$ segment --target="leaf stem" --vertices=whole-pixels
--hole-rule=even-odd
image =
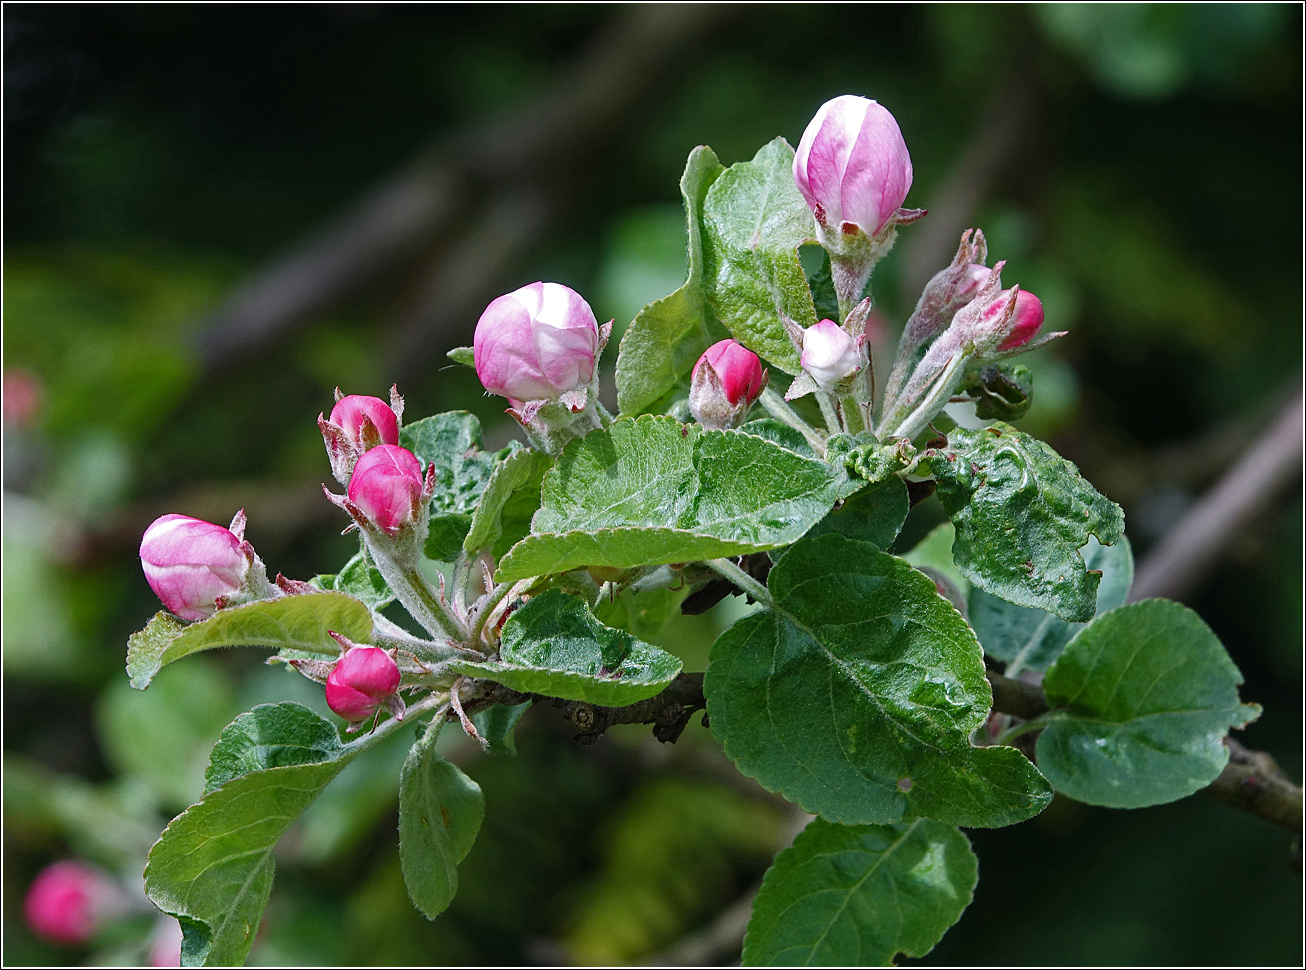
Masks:
[[[844,430],[833,401],[829,394],[822,390],[816,390],[815,395],[821,410],[829,434],[834,434]]]
[[[490,615],[498,605],[509,593],[515,584],[510,582],[504,582],[498,584],[487,593],[478,609],[470,631],[468,643],[474,647],[480,643],[485,627]]]
[[[786,425],[800,432],[819,457],[825,458],[826,448],[824,439],[793,410],[775,390],[768,388],[761,393],[760,401],[766,411]]]
[[[734,584],[748,593],[757,601],[769,607],[775,605],[768,589],[737,565],[728,559],[720,559],[706,560],[705,564]]]

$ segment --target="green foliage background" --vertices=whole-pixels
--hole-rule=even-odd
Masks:
[[[222,522],[245,505],[250,537],[272,569],[300,578],[337,570],[353,549],[317,485],[329,475],[314,419],[334,388],[382,395],[392,376],[396,337],[443,252],[438,245],[387,272],[382,283],[307,320],[294,335],[220,372],[207,369],[195,335],[226,294],[427,147],[525,109],[624,9],[597,7],[177,7],[5,5],[4,368],[32,371],[44,387],[39,418],[4,430],[4,958],[10,963],[62,963],[69,957],[30,938],[18,913],[27,884],[48,861],[74,853],[138,881],[148,844],[201,791],[208,752],[223,725],[256,702],[292,699],[325,713],[319,689],[245,651],[219,651],[164,670],[147,693],[132,691],[123,672],[126,637],[158,609],[135,560],[139,533],[154,516],[172,510]],[[486,299],[542,277],[578,288],[618,333],[646,302],[673,292],[685,279],[684,225],[677,182],[691,148],[708,143],[726,165],[749,157],[778,133],[794,144],[820,102],[848,91],[876,98],[896,114],[912,154],[916,179],[907,203],[934,208],[966,153],[1018,98],[1033,104],[1018,141],[970,219],[1068,337],[1030,359],[1037,397],[1021,428],[1046,438],[1125,512],[1139,559],[1272,413],[1301,370],[1301,9],[1274,5],[778,6],[746,8],[702,41],[599,153],[584,150],[546,185],[570,201],[526,253],[488,276]],[[625,727],[590,748],[574,746],[554,711],[534,710],[521,722],[517,759],[483,756],[446,730],[438,747],[483,789],[487,814],[450,911],[429,924],[407,901],[396,855],[399,771],[407,744],[391,739],[349,766],[277,849],[278,873],[255,964],[625,962],[649,958],[709,921],[752,886],[791,834],[783,805],[738,776],[697,721],[673,749]],[[973,904],[924,963],[1292,963],[1299,955],[1301,890],[1281,831],[1198,798],[1124,814],[1061,798],[1023,826],[969,832],[982,872]],[[1253,528],[1188,603],[1212,626],[1247,679],[1241,693],[1266,711],[1242,736],[1297,772],[1301,751],[1301,501],[1299,488]],[[479,414],[496,449],[513,430],[465,368],[443,365],[442,350],[469,342],[476,314],[432,339],[428,363],[402,385],[412,417],[460,407]],[[734,603],[639,634],[701,671],[711,637],[739,614]],[[905,283],[911,242],[911,226],[876,275],[876,298],[891,331],[915,303]],[[148,920],[101,941],[91,960],[126,960]],[[900,548],[923,536],[943,513],[929,502],[909,518]]]

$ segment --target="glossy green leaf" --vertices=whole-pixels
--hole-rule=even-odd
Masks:
[[[490,754],[515,756],[517,752],[515,741],[515,728],[521,718],[532,705],[531,701],[516,705],[495,704],[469,716],[486,745],[486,749]]]
[[[1050,706],[1058,710],[1037,740],[1038,763],[1058,791],[1083,802],[1119,808],[1135,808],[1172,801],[1190,794],[1213,781],[1229,760],[1223,740],[1229,729],[1242,726],[1259,716],[1259,706],[1240,703],[1237,687],[1243,678],[1217,637],[1195,612],[1180,604],[1164,600],[1148,600],[1105,613],[1078,633],[1047,672],[1043,685]]]
[[[569,443],[544,481],[542,506],[533,519],[532,534],[513,547],[500,563],[497,579],[504,580],[562,572],[584,566],[629,567],[732,556],[784,546],[800,537],[839,501],[860,487],[838,468],[804,457],[755,436],[737,431],[712,431],[664,417],[644,416],[617,421],[610,427]]]
[[[761,437],[806,457],[813,458],[817,457],[803,435],[797,430],[773,418],[766,417],[751,420],[743,424],[738,430]]]
[[[474,348],[469,346],[460,346],[447,351],[446,355],[450,360],[468,367],[475,367]]]
[[[486,485],[472,518],[470,527],[462,546],[469,555],[488,548],[496,559],[530,532],[530,519],[539,508],[542,478],[552,463],[549,455],[533,449],[521,449],[499,462]]]
[[[1075,465],[1056,454],[1048,445],[1004,423],[977,430],[957,428],[949,432],[947,447],[928,451],[926,461],[938,481],[938,494],[957,531],[952,553],[958,569],[977,586],[1018,605],[1046,610],[1070,621],[1086,621],[1094,616],[1099,575],[1089,572],[1078,551],[1093,534],[1104,545],[1113,545],[1123,535],[1124,517],[1121,508],[1097,492],[1079,473]]]
[[[313,584],[324,590],[344,592],[361,600],[373,611],[380,611],[394,600],[394,595],[377,569],[368,560],[365,553],[361,551],[347,562],[337,574],[327,574],[314,577]]]
[[[988,656],[1006,662],[1010,676],[1023,669],[1045,670],[1074,635],[1087,624],[1071,623],[1044,611],[1018,606],[991,595],[976,587],[971,589],[969,597],[969,619]],[[1088,569],[1101,571],[1102,576],[1098,589],[1096,614],[1100,615],[1125,604],[1133,576],[1132,548],[1124,536],[1114,546],[1103,546],[1092,537],[1082,554]]]
[[[486,662],[454,661],[454,669],[471,676],[488,678],[520,691],[608,706],[623,706],[659,694],[681,670],[681,660],[625,632],[599,624],[585,602],[554,588],[534,598],[510,616],[502,631],[499,660]]]
[[[818,318],[840,320],[837,295],[833,283],[829,253],[822,248],[820,252],[821,260],[820,265],[813,271],[807,273],[809,288],[812,294],[815,311]]]
[[[479,786],[457,767],[435,752],[434,737],[440,725],[433,725],[427,730],[432,733],[414,744],[402,768],[399,811],[400,859],[405,883],[415,906],[431,920],[448,907],[457,890],[457,866],[472,848],[484,815],[484,800]]]
[[[872,543],[881,549],[888,549],[900,531],[909,511],[909,499],[905,484],[901,478],[894,476],[879,484],[870,486],[852,496],[831,512],[806,534],[811,537],[833,532],[855,539]]]
[[[690,586],[684,585],[678,588],[667,587],[633,593],[627,588],[614,597],[606,595],[596,608],[595,615],[605,625],[625,629],[641,639],[650,640],[656,637],[671,617],[679,614],[681,605],[690,592]]]
[[[184,931],[183,964],[189,966],[239,965],[243,963],[257,931],[273,880],[273,848],[295,819],[354,757],[372,743],[376,735],[343,745],[333,724],[299,704],[261,705],[228,725],[215,747],[203,799],[173,820],[150,852],[145,874],[145,891],[158,908],[178,918]]]
[[[808,282],[796,250],[805,242],[815,242],[813,216],[792,179],[794,151],[782,137],[761,148],[752,161],[736,163],[719,176],[707,192],[703,209],[704,288],[712,310],[738,340],[782,370],[797,375],[800,371],[799,355],[781,323],[781,313],[805,328],[817,322]]]
[[[845,824],[884,823],[915,815],[961,825],[985,827],[1013,824],[1040,812],[1051,799],[1051,789],[1033,765],[1012,747],[972,747],[970,734],[987,719],[992,704],[979,644],[964,620],[920,571],[870,545],[832,534],[798,542],[771,570],[768,582],[775,608],[748,614],[718,638],[712,649],[704,686],[712,729],[741,771],[813,813]]]
[[[891,825],[839,826],[817,818],[798,836],[792,846],[779,854],[756,896],[743,947],[744,966],[889,966],[899,954],[918,958],[928,953],[972,901],[979,866],[965,835],[955,828],[922,818]]]
[[[480,421],[473,415],[464,411],[453,411],[435,415],[404,425],[400,433],[400,444],[414,453],[424,466],[435,463],[435,491],[430,505],[433,516],[448,513],[472,514],[497,461],[511,452],[493,453],[485,452]]]
[[[690,154],[680,185],[686,213],[688,245],[688,278],[679,289],[643,308],[622,337],[616,367],[616,381],[619,412],[629,417],[655,409],[679,391],[687,392],[690,372],[704,350],[726,334],[709,309],[702,290],[703,267],[700,216],[705,194],[724,169],[710,148],[700,145]]]
[[[127,671],[133,688],[144,689],[163,666],[194,653],[220,647],[247,646],[306,651],[335,657],[340,651],[339,646],[327,633],[333,631],[357,642],[369,642],[372,637],[372,616],[366,605],[351,596],[336,592],[323,592],[314,594],[285,596],[274,600],[257,602],[220,611],[208,619],[188,624],[164,612],[158,613],[143,630],[128,638]]]

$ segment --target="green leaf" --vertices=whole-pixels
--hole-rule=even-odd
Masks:
[[[970,621],[988,656],[1007,662],[1009,675],[1024,669],[1045,670],[1074,635],[1087,624],[1071,623],[1044,611],[1018,606],[991,595],[976,587],[971,589],[968,602]],[[1092,536],[1082,554],[1088,569],[1101,571],[1102,577],[1098,589],[1096,614],[1100,615],[1125,604],[1133,576],[1133,558],[1128,538],[1123,536],[1114,546],[1103,546]]]
[[[402,768],[399,813],[400,861],[406,886],[415,906],[431,920],[448,907],[457,890],[457,866],[471,849],[484,817],[484,800],[479,786],[459,769],[436,753],[434,742],[439,726],[434,723],[428,730],[428,735],[414,744]]]
[[[957,568],[952,557],[952,551],[955,535],[955,529],[951,522],[944,522],[933,529],[910,550],[901,556],[918,569],[922,567],[937,570],[952,582],[962,596],[966,596],[972,588],[970,583]]]
[[[831,533],[837,533],[853,539],[869,542],[883,550],[890,546],[900,531],[909,511],[909,498],[905,484],[901,478],[894,476],[879,484],[864,489],[847,500],[838,508],[831,512],[807,533],[808,537]]]
[[[756,897],[743,946],[744,966],[890,966],[900,954],[918,958],[928,953],[972,901],[979,866],[965,835],[955,828],[922,818],[892,825],[839,826],[817,818],[798,836],[792,846],[779,854]]]
[[[432,516],[423,551],[427,558],[435,561],[452,563],[457,561],[463,553],[464,541],[469,532],[472,522],[472,515],[460,513],[446,513]]]
[[[982,420],[996,419],[1006,421],[1017,420],[1027,412],[1032,403],[1033,389],[1033,379],[1031,370],[1023,364],[1010,362],[1001,362],[997,364],[986,365],[966,374],[957,393],[970,397],[975,403],[976,417]]]
[[[650,641],[657,636],[671,618],[679,614],[681,605],[690,592],[688,585],[679,588],[667,587],[634,593],[628,588],[623,590],[614,597],[605,596],[596,608],[595,615],[605,625],[627,630],[638,638]]]
[[[531,518],[539,507],[542,480],[551,463],[549,455],[533,449],[521,449],[499,462],[486,485],[472,518],[470,528],[463,543],[464,549],[470,556],[487,548],[496,559],[529,533]]]
[[[737,429],[742,432],[758,436],[806,457],[813,458],[817,457],[801,432],[773,418],[768,417],[750,420]]]
[[[348,561],[339,573],[315,576],[312,582],[321,589],[346,593],[362,601],[373,611],[380,611],[396,598],[378,570],[370,562],[364,552],[360,551]]]
[[[978,642],[958,612],[936,592],[933,582],[906,562],[868,545],[832,534],[798,542],[771,570],[768,582],[775,608],[748,614],[718,638],[712,649],[704,686],[712,729],[741,771],[810,812],[847,824],[895,822],[912,815],[960,825],[987,827],[1013,824],[1040,812],[1051,799],[1052,791],[1034,766],[1012,747],[972,747],[969,736],[988,718],[992,702]]]
[[[342,745],[336,727],[300,704],[259,705],[236,719],[224,731],[215,748],[203,798],[171,822],[149,854],[145,875],[146,894],[161,910],[178,918],[184,931],[183,963],[189,967],[242,964],[254,939],[273,882],[273,848],[292,822],[354,757],[372,743],[375,735]]]
[[[518,722],[525,713],[532,706],[532,702],[528,701],[517,705],[496,704],[469,716],[481,737],[486,743],[486,749],[490,754],[515,756],[517,752],[515,742],[515,728]]]
[[[681,670],[681,660],[623,631],[606,627],[597,621],[585,602],[554,588],[534,598],[510,616],[502,632],[499,660],[482,662],[455,661],[452,668],[467,675],[492,679],[516,690],[607,706],[624,706],[659,694]]]
[[[499,581],[563,572],[583,566],[629,567],[732,556],[784,546],[800,537],[837,502],[860,487],[841,470],[740,431],[715,431],[660,416],[625,419],[568,444],[543,483],[542,506],[533,519],[532,534],[513,547],[499,564]]]
[[[448,513],[472,514],[497,461],[511,452],[507,449],[499,454],[484,452],[480,421],[473,415],[464,411],[453,411],[435,415],[403,426],[400,435],[400,444],[414,453],[425,467],[432,462],[436,467],[435,491],[430,505],[433,516]]]
[[[724,169],[710,148],[700,145],[690,154],[680,185],[686,213],[688,244],[688,278],[678,290],[642,309],[622,337],[616,367],[616,380],[619,414],[631,416],[652,410],[680,391],[687,391],[690,372],[705,349],[726,334],[709,310],[702,289],[702,252],[700,214],[705,194]]]
[[[446,355],[450,360],[468,367],[475,367],[474,351],[474,347],[463,346],[454,348],[448,351]]]
[[[209,619],[187,624],[164,612],[157,613],[144,630],[132,635],[128,642],[127,671],[133,688],[144,689],[163,666],[194,653],[220,647],[247,646],[306,651],[335,657],[341,648],[327,633],[331,630],[359,643],[372,640],[372,616],[366,605],[351,596],[336,592],[322,593],[285,596],[274,600],[257,602],[219,611]]]
[[[821,319],[840,320],[837,295],[833,283],[829,252],[820,248],[821,261],[819,267],[807,274],[809,288],[812,294],[816,316]]]
[[[704,289],[712,310],[738,340],[782,370],[795,375],[801,372],[799,355],[781,323],[781,313],[806,328],[817,323],[812,297],[797,251],[801,244],[814,241],[814,217],[793,181],[793,150],[782,137],[764,146],[751,161],[737,163],[719,176],[708,190],[703,209]]]
[[[1243,678],[1217,637],[1195,612],[1175,602],[1150,599],[1103,614],[1078,633],[1047,672],[1043,683],[1048,702],[1056,711],[1036,742],[1039,765],[1057,790],[1080,801],[1116,808],[1136,808],[1177,800],[1207,785],[1218,776],[1229,758],[1223,739],[1230,728],[1241,727],[1259,716],[1259,706],[1240,703],[1237,688]]]
[[[1103,545],[1113,545],[1123,535],[1124,515],[1119,506],[1105,498],[1081,477],[1075,465],[1056,454],[1048,445],[1003,423],[976,430],[957,428],[949,432],[947,447],[928,451],[926,461],[938,480],[938,495],[957,529],[952,556],[963,575],[988,592],[1021,606],[1044,609],[1070,621],[1086,621],[1094,616],[1099,576],[1089,572],[1078,552],[1094,534]]]

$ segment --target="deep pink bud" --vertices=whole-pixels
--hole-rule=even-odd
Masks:
[[[579,294],[562,284],[537,282],[495,299],[479,318],[474,335],[474,361],[478,377],[488,392],[506,397],[515,404],[533,400],[556,400],[563,394],[591,383],[599,342],[599,329],[593,310]]]
[[[30,887],[24,902],[24,915],[27,925],[36,936],[51,943],[69,946],[80,946],[90,941],[108,912],[120,907],[119,892],[109,878],[97,870],[76,861],[62,861],[50,865],[39,874]]]
[[[825,319],[803,331],[803,346],[800,360],[803,368],[823,390],[829,393],[838,393],[845,382],[860,372],[867,362],[863,346],[830,319]]]
[[[998,347],[998,351],[1010,351],[1022,346],[1038,334],[1044,321],[1044,310],[1041,302],[1034,294],[1021,289],[1016,295],[1014,312],[1009,334]],[[1007,300],[1000,297],[985,312],[985,318],[995,315],[999,318],[1005,313]],[[1011,290],[1004,291],[1003,298],[1009,295]]]
[[[393,534],[420,515],[423,489],[423,471],[421,463],[412,452],[397,445],[382,445],[368,451],[356,463],[347,490],[348,499],[364,513],[370,521],[383,530]]]
[[[381,444],[397,445],[399,440],[399,430],[397,417],[389,405],[378,398],[364,395],[347,395],[337,402],[330,415],[330,422],[343,429],[352,440],[366,447],[371,447]],[[379,441],[369,444],[363,441],[363,430],[365,419],[370,420],[379,436]]]
[[[892,114],[873,100],[845,94],[823,104],[801,137],[794,161],[794,177],[798,188],[814,212],[819,225],[833,232],[843,231],[847,224],[854,224],[869,237],[878,234],[902,206],[912,182],[912,165],[902,134]]]
[[[336,664],[326,681],[325,692],[328,705],[333,712],[351,722],[361,721],[373,715],[382,704],[395,693],[400,684],[400,673],[396,662],[381,648],[370,646],[356,646],[350,648]]]
[[[168,610],[186,620],[202,620],[216,613],[218,597],[234,595],[243,587],[251,560],[242,547],[242,540],[230,530],[209,522],[178,514],[169,514],[156,519],[145,531],[140,548],[142,567],[148,582]]]
[[[762,365],[757,355],[733,339],[726,338],[711,346],[700,358],[693,370],[694,376],[706,364],[715,372],[731,405],[736,405],[745,399],[750,403],[756,400],[764,386],[764,375]]]

